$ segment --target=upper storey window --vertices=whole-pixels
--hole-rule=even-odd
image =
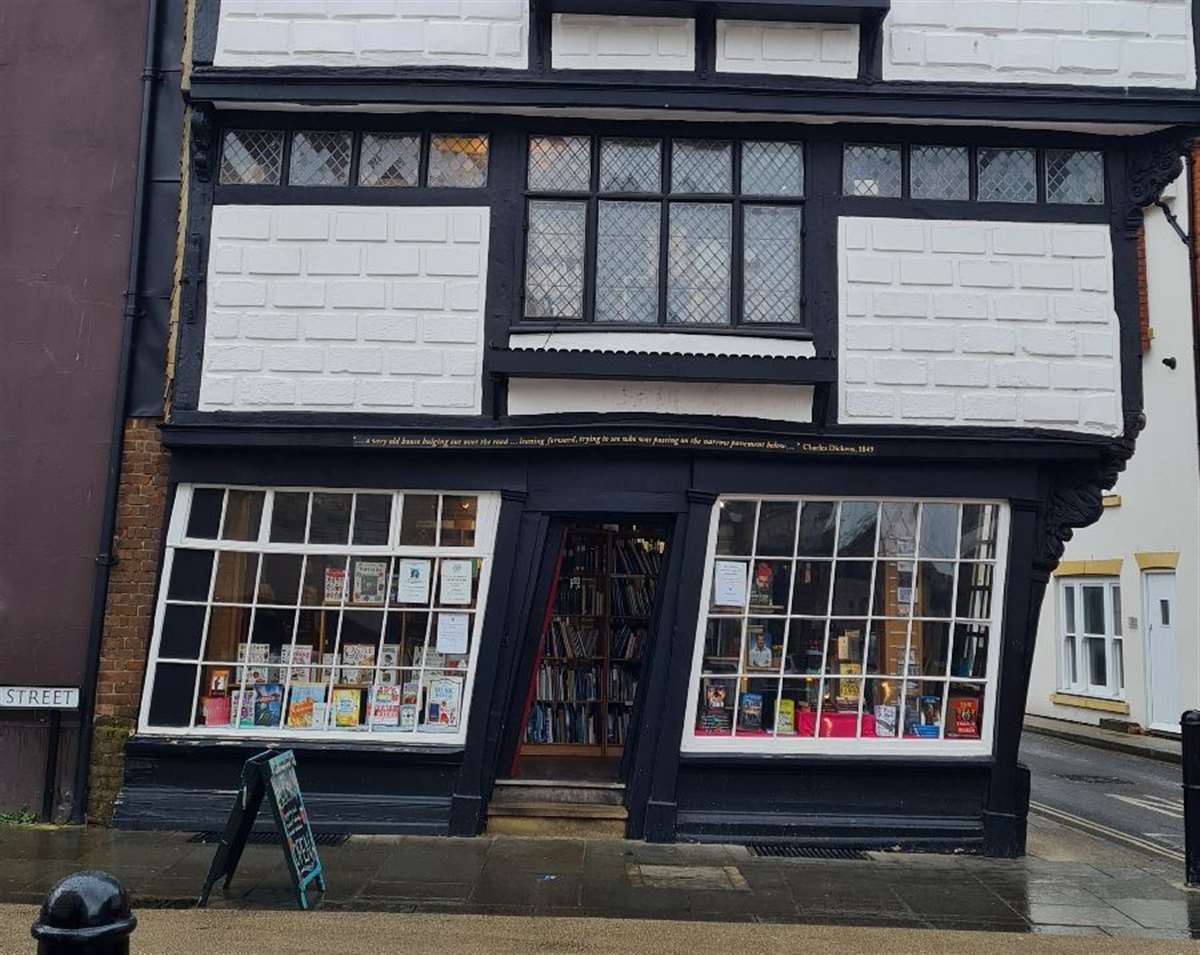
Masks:
[[[527,162],[527,215],[523,317],[527,321],[629,326],[724,327],[744,325],[797,327],[803,324],[802,261],[803,250],[804,148],[796,142],[566,136],[531,136]]]
[[[949,145],[898,145],[850,143],[843,148],[843,194],[849,197],[966,201],[994,203],[1100,205],[1105,201],[1104,155],[1097,151],[1011,147],[972,147]]]
[[[257,186],[403,188],[485,188],[488,182],[489,136],[480,134],[306,130],[295,131],[234,129],[224,133],[219,184]]]

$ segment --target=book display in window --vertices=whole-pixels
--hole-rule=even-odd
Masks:
[[[550,753],[603,756],[620,755],[628,738],[665,546],[660,540],[615,525],[606,527],[571,527],[565,535],[551,613],[541,640],[534,669],[522,748],[524,754]]]

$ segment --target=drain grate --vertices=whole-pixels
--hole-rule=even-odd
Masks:
[[[1081,774],[1054,774],[1055,778],[1070,782],[1098,785],[1133,785],[1132,781],[1117,777],[1101,775]]]
[[[827,847],[813,847],[772,844],[752,844],[747,847],[753,855],[758,857],[795,858],[831,860],[867,861],[868,857],[863,851],[843,848]]]
[[[281,845],[282,839],[278,832],[272,831],[251,831],[246,840],[247,844],[256,845]],[[349,840],[349,835],[344,833],[324,833],[314,833],[314,840],[318,846],[334,847],[343,845]],[[222,840],[223,832],[205,831],[194,834],[188,841],[191,843],[216,844]]]

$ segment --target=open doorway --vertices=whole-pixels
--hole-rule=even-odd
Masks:
[[[564,527],[539,631],[530,634],[538,640],[529,679],[518,747],[512,767],[512,777],[528,781],[623,783],[641,720],[643,677],[654,636],[659,581],[665,565],[667,535],[663,525],[634,519],[573,520]]]

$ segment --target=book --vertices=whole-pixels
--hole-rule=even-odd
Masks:
[[[776,730],[778,735],[795,735],[797,731],[795,720],[795,701],[790,699],[781,699],[778,703],[776,715]]]
[[[762,729],[763,707],[763,698],[761,694],[745,692],[741,695],[738,720],[739,729],[754,731]]]
[[[233,691],[231,703],[231,724],[244,728],[255,726],[255,711],[256,689],[251,686],[240,690]]]
[[[290,689],[287,723],[288,727],[307,727],[322,726],[324,721],[324,702],[325,686],[319,683],[294,683]]]
[[[324,583],[324,604],[340,604],[345,594],[346,576],[345,569],[338,567],[330,567],[325,570]]]
[[[231,719],[231,699],[227,694],[218,696],[203,696],[203,721],[206,726],[228,726]]]
[[[362,690],[347,688],[337,688],[333,690],[331,703],[333,712],[334,725],[339,728],[355,728],[360,725]]]
[[[282,717],[283,686],[277,683],[269,683],[258,687],[254,705],[254,725],[268,727],[278,727]]]
[[[980,737],[980,702],[979,697],[955,694],[951,694],[948,701],[947,736],[951,737],[976,739]]]
[[[898,708],[893,704],[879,704],[874,707],[875,725],[875,736],[880,737],[895,737],[897,732]]]
[[[292,683],[308,683],[311,679],[311,670],[309,666],[312,660],[313,647],[306,645],[297,645],[290,648],[290,662],[288,678]]]
[[[372,670],[374,663],[376,649],[374,645],[360,644],[347,644],[342,649],[343,666],[339,682],[355,684],[367,684],[371,682]]]
[[[352,603],[381,606],[386,602],[388,566],[387,560],[360,560],[354,562],[352,593]]]
[[[374,726],[397,727],[400,721],[401,689],[393,685],[376,685],[371,692],[370,723]]]
[[[457,728],[459,721],[463,681],[462,677],[450,677],[440,676],[429,679],[426,690],[426,703],[425,724],[427,729],[435,727],[440,729],[449,730]]]
[[[858,701],[860,681],[856,679],[842,679],[838,681],[837,696],[838,705],[857,706]],[[838,670],[843,677],[855,677],[862,674],[862,664],[842,662]]]
[[[381,648],[379,661],[381,668],[378,681],[381,685],[396,685],[398,681],[398,672],[396,668],[399,663],[399,647],[395,645],[386,645]]]
[[[246,663],[245,667],[239,667],[239,682],[244,683],[260,684],[270,682],[270,645],[266,643],[238,643],[238,657],[239,663]]]
[[[399,718],[399,723],[401,731],[412,731],[416,729],[418,723],[419,703],[419,684],[416,680],[404,682],[401,691],[401,702]]]

